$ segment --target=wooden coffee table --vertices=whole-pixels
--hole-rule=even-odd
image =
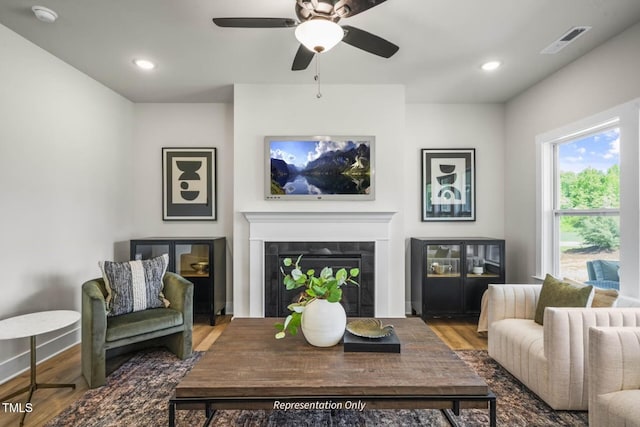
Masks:
[[[453,413],[458,416],[461,408],[489,408],[491,426],[496,426],[496,399],[486,383],[434,334],[420,318],[384,319],[385,324],[393,324],[401,343],[401,353],[345,353],[341,344],[328,348],[319,348],[308,345],[301,334],[276,341],[274,323],[282,319],[265,318],[235,318],[202,358],[176,387],[175,396],[169,401],[169,426],[175,426],[175,410],[182,408],[204,407],[207,413],[207,426],[216,409],[416,409],[443,409],[450,423],[457,426]]]

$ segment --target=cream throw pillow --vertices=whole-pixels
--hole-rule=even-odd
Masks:
[[[614,289],[605,289],[594,287],[594,295],[591,307],[615,307],[616,301],[619,295],[618,291]],[[563,282],[569,283],[575,286],[585,286],[585,284],[566,277],[563,278]]]

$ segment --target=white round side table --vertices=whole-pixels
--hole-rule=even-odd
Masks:
[[[60,388],[67,387],[75,389],[75,384],[55,384],[37,383],[36,378],[36,335],[54,331],[70,325],[76,322],[80,319],[80,313],[76,311],[66,310],[53,310],[32,313],[8,318],[0,321],[0,340],[4,340],[30,337],[30,383],[29,385],[6,396],[0,398],[3,402],[28,391],[29,395],[26,403],[30,403],[32,397],[35,390],[42,388]],[[25,411],[22,416],[20,424],[22,427],[27,412]]]

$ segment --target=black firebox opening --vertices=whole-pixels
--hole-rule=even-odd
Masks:
[[[270,317],[286,317],[289,313],[287,306],[296,301],[302,289],[287,291],[283,283],[283,275],[280,268],[284,259],[289,258],[296,259],[299,255],[303,255],[301,262],[302,270],[315,269],[318,273],[325,266],[331,267],[335,271],[341,268],[360,268],[359,286],[351,285],[342,286],[343,294],[342,303],[348,317],[374,317],[375,313],[374,294],[375,242],[265,242],[265,316]]]

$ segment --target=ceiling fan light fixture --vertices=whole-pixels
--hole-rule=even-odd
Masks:
[[[484,63],[481,65],[481,69],[485,71],[494,71],[501,67],[502,63],[501,62],[496,60],[492,60]]]
[[[298,41],[311,51],[318,53],[325,52],[329,50],[339,43],[344,38],[344,32],[341,26],[330,20],[323,18],[314,18],[300,24],[296,27],[295,34]]]
[[[155,63],[149,60],[145,59],[137,58],[139,59],[134,59],[132,62],[139,68],[146,71],[152,70],[156,68],[156,67]]]

